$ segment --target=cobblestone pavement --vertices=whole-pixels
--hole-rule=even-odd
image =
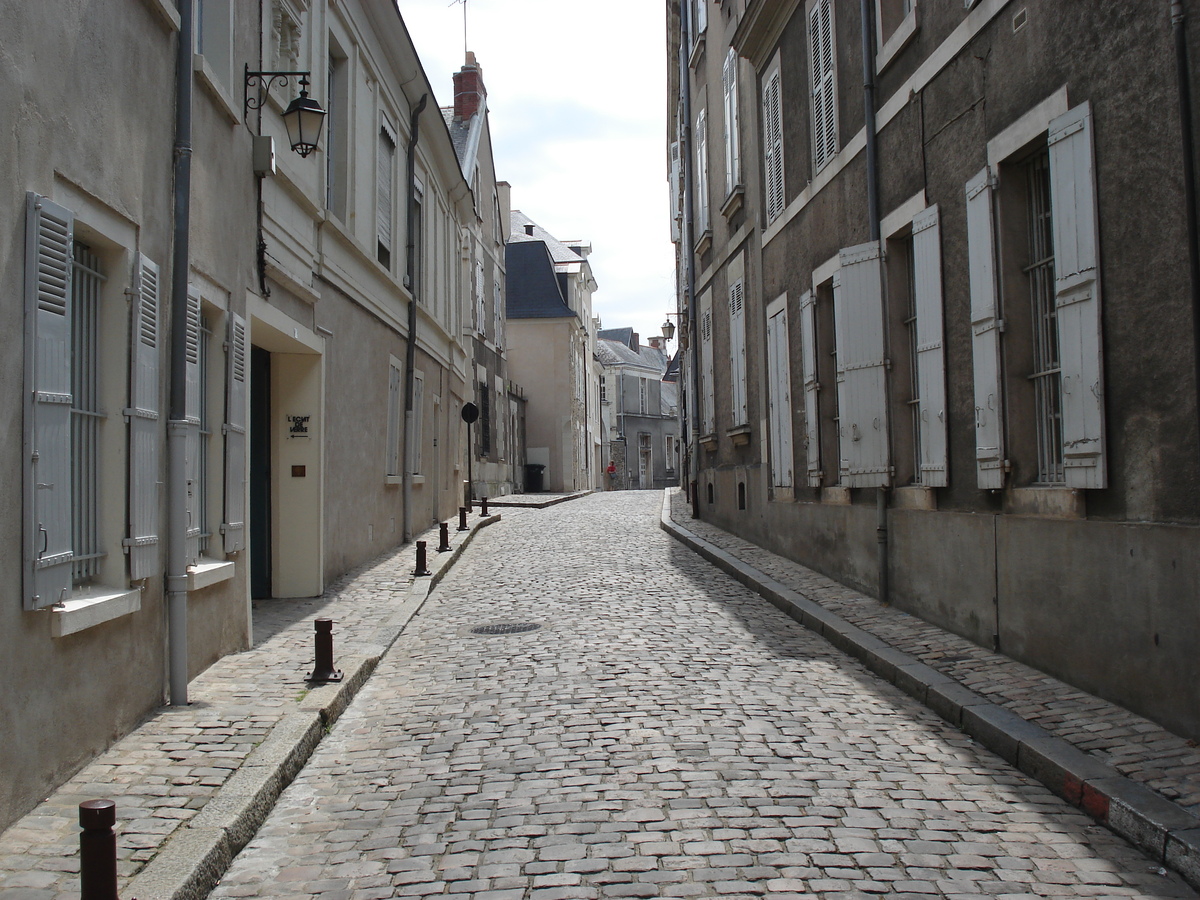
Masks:
[[[677,490],[669,496],[671,518],[678,524],[763,572],[797,590],[853,624],[881,638],[982,695],[1069,742],[1200,816],[1200,751],[1195,744],[1119,706],[1079,690],[1055,678],[879,602],[800,565],[699,520],[691,519],[685,495]]]
[[[1196,897],[1191,890],[1117,838],[675,542],[658,527],[662,494],[614,491],[545,510],[517,510],[484,532],[426,603],[214,892],[213,897],[346,900],[430,896],[500,900],[615,897],[838,898]],[[476,635],[479,625],[510,633]]]

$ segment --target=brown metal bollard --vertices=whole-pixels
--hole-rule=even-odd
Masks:
[[[342,680],[344,674],[339,670],[335,670],[333,666],[333,641],[332,637],[333,619],[319,618],[314,621],[315,631],[315,668],[308,678],[309,682],[338,682]]]
[[[488,506],[488,497],[482,497],[480,502],[481,504],[481,516],[486,517],[489,515]]]
[[[118,900],[117,883],[116,838],[113,829],[116,819],[114,802],[106,799],[83,801],[79,806],[79,823],[83,830],[80,836],[80,870],[81,900]]]
[[[459,522],[458,531],[466,531],[470,529],[467,523],[467,515],[468,511],[467,507],[460,507],[459,512]]]
[[[432,575],[427,563],[427,542],[423,541],[416,541],[416,567],[413,574],[416,576],[428,576]]]
[[[443,521],[440,525],[440,542],[437,550],[439,553],[444,552],[448,552],[452,549],[449,542],[449,524]]]

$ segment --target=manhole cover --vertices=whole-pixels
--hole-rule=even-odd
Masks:
[[[504,635],[526,633],[540,629],[541,625],[533,623],[493,623],[472,628],[470,633],[481,635]]]

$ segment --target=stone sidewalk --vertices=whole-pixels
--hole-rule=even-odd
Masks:
[[[189,706],[161,708],[0,835],[0,899],[5,900],[73,900],[79,896],[79,803],[91,799],[112,799],[117,805],[118,884],[121,896],[143,900],[198,898],[205,896],[370,674],[382,656],[421,607],[428,594],[481,528],[500,520],[500,516],[481,517],[477,506],[465,533],[456,531],[457,521],[450,523],[452,553],[437,554],[438,530],[434,528],[414,539],[426,541],[432,577],[414,578],[415,544],[399,547],[335,581],[319,599],[254,601],[253,648],[223,658],[189,683]],[[343,673],[343,681],[314,687],[307,680],[314,663],[314,618],[333,618],[335,667]]]
[[[1200,888],[1200,750],[1197,745],[1133,713],[876,600],[692,516],[683,491],[668,490],[661,522],[666,530],[755,591],[927,705],[1014,765],[1031,775]]]

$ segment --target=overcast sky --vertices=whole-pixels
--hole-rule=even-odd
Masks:
[[[674,258],[670,235],[665,138],[665,11],[662,3],[603,4],[578,0],[467,0],[467,48],[477,55],[487,91],[498,178],[512,184],[512,204],[561,240],[588,239],[594,248],[590,260],[598,285],[593,311],[607,328],[633,326],[644,339],[659,332],[666,313],[674,309]],[[397,0],[440,106],[453,103],[452,76],[464,63],[463,3],[450,0]]]

